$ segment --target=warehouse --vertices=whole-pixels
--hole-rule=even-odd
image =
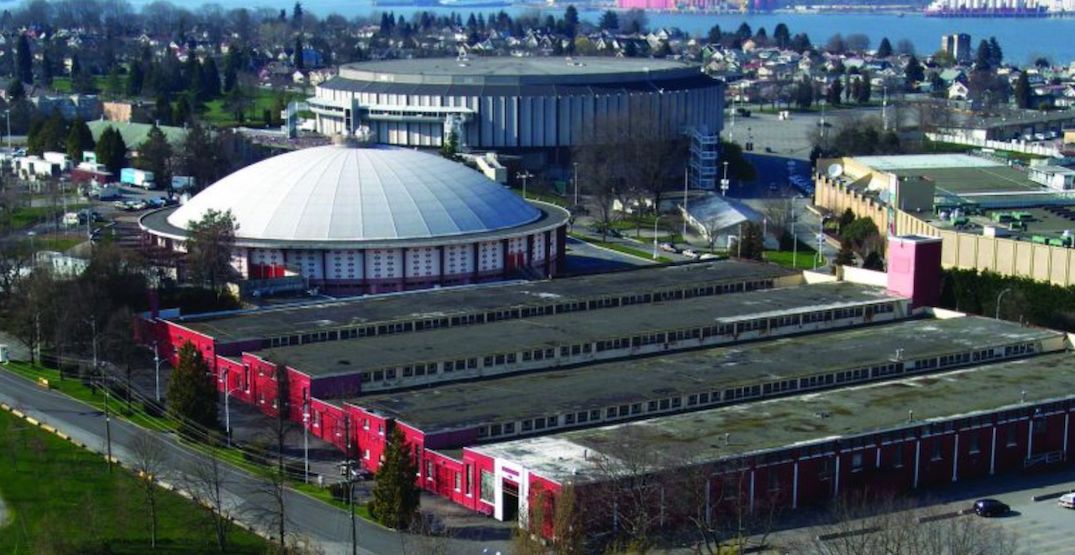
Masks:
[[[422,465],[432,465],[433,482],[425,486],[473,509],[484,508],[444,487],[455,482],[454,470],[461,467],[463,476],[469,471],[464,459],[443,454],[480,443],[669,414],[702,410],[714,407],[923,373],[931,373],[991,360],[996,361],[1065,349],[1064,334],[976,316],[928,320],[917,319],[864,328],[777,339],[771,341],[603,363],[441,387],[367,395],[329,403],[336,422],[345,410],[357,427],[358,456],[374,471],[385,443],[384,428],[399,425],[411,443],[419,448]],[[311,410],[315,426],[323,425],[325,410]],[[522,395],[543,400],[540,404],[518,403]]]
[[[613,359],[864,325],[905,318],[909,315],[909,300],[872,287],[843,282],[819,284],[628,306],[612,309],[577,312],[484,324],[478,329],[467,327],[423,331],[420,343],[407,333],[291,347],[270,348],[236,357],[216,356],[216,371],[222,390],[236,390],[235,396],[269,413],[274,413],[278,371],[286,371],[292,413],[298,415],[305,400],[333,398],[546,369]]]
[[[496,321],[618,307],[627,305],[799,285],[803,280],[802,273],[777,266],[743,261],[726,260],[665,267],[638,268],[626,271],[542,281],[495,283],[347,299],[189,317],[173,316],[154,319],[154,333],[164,357],[187,341],[191,342],[212,362],[217,355],[234,355],[266,348],[479,324]]]
[[[1028,469],[1045,470],[1066,465],[1073,432],[1070,421],[1075,405],[1075,360],[1070,353],[1052,353],[943,373],[915,377],[604,427],[467,448],[462,453],[480,475],[464,482],[467,493],[476,494],[498,519],[527,514],[532,492],[537,487],[553,496],[566,484],[574,485],[581,513],[591,517],[590,530],[612,528],[619,512],[630,510],[628,505],[609,498],[607,465],[644,464],[664,479],[649,491],[647,502],[661,509],[662,522],[678,518],[669,499],[694,500],[686,509],[711,521],[730,511],[749,513],[771,505],[791,509],[827,502],[846,492],[870,488],[902,492]]]
[[[253,292],[268,291],[290,277],[302,287],[319,287],[330,292],[345,294],[379,293],[534,276],[552,277],[563,264],[569,213],[554,205],[524,200],[470,168],[438,156],[405,149],[382,147],[361,147],[356,141],[340,139],[337,144],[294,151],[256,163],[221,179],[184,204],[148,213],[138,220],[148,244],[185,253],[190,227],[210,210],[230,211],[237,224],[232,266]]]
[[[592,137],[599,122],[611,119],[640,121],[645,113],[661,127],[652,130],[658,135],[679,134],[690,128],[718,134],[722,126],[723,82],[705,75],[699,66],[668,60],[600,57],[485,57],[462,60],[449,58],[393,60],[342,65],[338,76],[318,86],[308,103],[316,118],[316,129],[323,134],[353,134],[361,128],[369,128],[380,142],[393,145],[435,148],[441,146],[447,133],[454,133],[461,145],[475,149],[524,150],[570,149]]]

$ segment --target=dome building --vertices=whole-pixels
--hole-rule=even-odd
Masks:
[[[470,168],[435,155],[394,147],[360,147],[348,141],[334,145],[303,149],[264,160],[225,177],[180,206],[151,212],[139,219],[141,228],[150,244],[183,253],[191,223],[199,220],[208,210],[230,211],[238,224],[233,265],[244,279],[260,279],[299,275],[309,284],[335,293],[378,293],[528,276],[552,277],[563,259],[569,213],[557,206],[524,200]]]

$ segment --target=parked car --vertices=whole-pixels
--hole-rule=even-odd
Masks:
[[[666,242],[658,244],[660,249],[669,252],[678,252],[675,246],[670,243]]]
[[[691,249],[685,249],[680,253],[683,255],[690,258],[698,258],[699,254],[693,250]]]
[[[1069,509],[1075,509],[1075,492],[1071,492],[1063,495],[1058,499],[1058,506]]]
[[[977,500],[974,505],[974,511],[976,515],[983,517],[994,517],[1007,515],[1010,511],[1010,507],[1006,504],[996,499],[987,498]]]

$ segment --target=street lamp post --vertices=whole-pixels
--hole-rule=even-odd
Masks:
[[[7,148],[10,153],[12,146],[11,134],[10,119],[10,109],[6,109],[5,112],[7,127],[6,136]]]
[[[516,178],[522,180],[522,194],[524,201],[527,197],[526,188],[528,179],[533,177],[532,173],[525,171],[516,173]]]
[[[573,206],[577,207],[579,204],[579,194],[578,171],[578,163],[574,161],[573,166],[574,202]]]
[[[662,215],[658,214],[654,220],[653,241],[653,245],[652,256],[653,260],[657,260],[658,256],[658,240],[657,235],[658,223]]]
[[[303,405],[303,433],[304,445],[304,482],[309,484],[309,456],[308,431],[310,418],[309,403],[308,399],[305,399]]]
[[[1000,292],[997,297],[995,309],[995,319],[999,319],[1000,315],[1001,302],[1004,295],[1013,290],[1009,287]]]
[[[231,448],[231,439],[230,412],[229,399],[232,393],[240,390],[242,386],[237,386],[234,388],[229,388],[229,383],[227,378],[228,374],[226,367],[224,371],[225,389],[225,394],[224,398],[225,402],[225,420],[226,432],[227,446]]]
[[[155,372],[155,399],[157,403],[160,403],[160,364],[161,360],[159,356],[158,341],[153,341]]]
[[[722,196],[726,196],[726,194],[729,189],[730,182],[727,176],[729,163],[726,159],[723,163],[723,177],[721,181],[720,187],[722,192]]]

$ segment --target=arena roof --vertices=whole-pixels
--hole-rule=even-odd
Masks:
[[[575,302],[624,295],[656,292],[687,287],[748,280],[764,280],[794,276],[801,273],[774,265],[744,261],[725,260],[663,267],[655,267],[543,281],[456,287],[297,305],[206,316],[196,315],[175,320],[186,327],[224,342],[315,332],[374,323],[425,319],[485,312],[494,309],[533,307],[566,302]]]
[[[736,456],[916,426],[935,421],[1014,408],[1034,403],[1071,398],[1075,389],[1075,358],[1069,353],[1058,353],[917,377],[837,389],[610,426],[472,447],[473,451],[514,462],[553,480],[585,480],[596,477],[594,466],[601,456],[622,457],[624,453],[647,453],[638,463],[658,468],[676,468],[696,462],[718,461]]]
[[[445,85],[476,86],[491,85],[592,84],[675,79],[703,75],[700,66],[676,61],[640,58],[588,57],[505,57],[477,57],[465,60],[454,58],[424,58],[354,63],[341,66],[338,80],[379,82],[398,86],[411,85]]]
[[[230,174],[191,199],[166,218],[170,224],[185,229],[209,210],[230,210],[238,223],[237,238],[276,241],[355,242],[436,238],[488,232],[524,226],[542,218],[542,212],[478,172],[438,156],[403,148],[355,148],[335,145],[302,149],[273,157]]]
[[[793,314],[808,310],[821,310],[875,303],[902,298],[888,294],[883,289],[844,282],[837,282],[687,299],[677,301],[630,305],[611,310],[593,310],[522,319],[500,321],[479,326],[464,326],[424,331],[420,335],[400,334],[266,349],[257,353],[265,359],[283,361],[290,367],[308,375],[320,377],[350,374],[366,370],[404,366],[422,362],[431,362],[582,343],[735,321]]]
[[[429,433],[618,405],[807,376],[890,363],[899,349],[903,361],[1063,336],[1058,332],[978,316],[937,320],[913,320],[849,330],[778,339],[770,341],[594,364],[580,367],[441,386],[435,388],[360,396],[346,402],[396,419]],[[521,397],[542,399],[542,403],[519,403]]]

